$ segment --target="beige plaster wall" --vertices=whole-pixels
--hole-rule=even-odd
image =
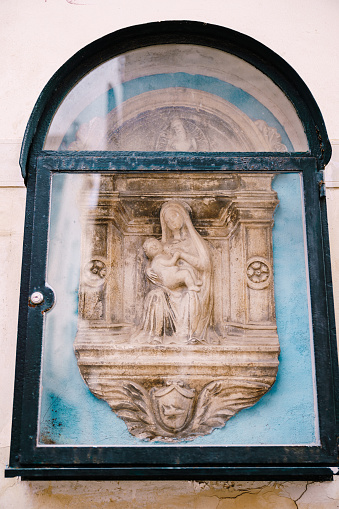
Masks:
[[[0,5],[1,28],[0,33],[0,109],[1,113],[0,134],[0,350],[0,477],[8,460],[15,358],[16,333],[25,193],[18,162],[21,141],[29,115],[40,92],[53,73],[75,52],[90,42],[112,31],[130,25],[152,21],[176,19],[190,19],[223,25],[247,34],[267,45],[288,61],[306,82],[314,95],[323,114],[330,138],[334,141],[334,154],[326,175],[330,235],[336,308],[339,310],[339,241],[336,232],[339,216],[339,96],[338,92],[339,68],[338,36],[339,2],[335,0],[284,0],[280,2],[269,0],[174,0],[126,0],[120,3],[107,0],[1,0]],[[268,508],[333,509],[339,507],[339,477],[333,483],[205,482],[23,482],[18,479],[0,479],[0,509],[10,509],[108,508],[197,509],[243,509]]]

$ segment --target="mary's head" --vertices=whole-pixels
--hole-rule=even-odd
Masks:
[[[189,209],[188,205],[175,200],[166,202],[163,206],[161,210],[160,217],[162,232],[163,241],[166,242],[170,240],[170,238],[177,238],[181,237],[187,233],[187,229],[189,225],[192,225],[191,220],[189,214]]]
[[[183,215],[182,215],[181,211],[173,207],[168,207],[164,214],[164,220],[168,228],[173,232],[179,230],[183,227],[184,221]]]

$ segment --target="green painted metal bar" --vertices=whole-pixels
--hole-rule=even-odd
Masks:
[[[333,480],[333,469],[326,467],[220,467],[197,468],[187,467],[170,467],[152,468],[148,467],[136,468],[135,467],[129,468],[124,467],[120,468],[81,468],[76,467],[70,468],[64,468],[22,468],[18,469],[10,468],[6,469],[5,473],[5,477],[12,477],[21,476],[22,480],[115,480],[225,480],[265,480],[286,481],[299,480],[328,481]]]

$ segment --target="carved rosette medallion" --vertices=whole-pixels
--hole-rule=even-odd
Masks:
[[[91,320],[102,320],[104,315],[105,303],[106,299],[105,297],[107,269],[107,262],[104,257],[97,256],[84,264],[82,269],[80,289],[79,294],[79,312],[82,317]]]
[[[82,263],[79,298],[79,325],[74,347],[82,377],[93,394],[108,403],[114,413],[124,421],[130,433],[142,440],[172,442],[192,440],[223,426],[237,412],[253,406],[274,384],[278,367],[279,346],[275,316],[272,258],[272,233],[273,215],[279,199],[271,186],[273,174],[245,174],[205,173],[137,174],[133,174],[101,175],[97,207],[84,209],[82,224]],[[168,150],[189,150],[188,143],[203,143],[203,137],[191,122],[176,117],[159,137]],[[85,181],[83,202],[90,187]]]
[[[86,264],[84,268],[84,279],[89,286],[101,286],[104,282],[106,275],[106,271],[107,271],[105,262],[97,259],[93,259]]]
[[[247,272],[246,270],[248,280],[247,283],[250,288],[257,289],[263,289],[267,287],[270,283],[271,271],[269,262],[265,259],[260,257],[254,257],[247,262]]]

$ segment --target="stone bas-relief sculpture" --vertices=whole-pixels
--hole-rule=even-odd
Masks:
[[[276,194],[271,188],[272,174],[179,173],[127,174],[101,175],[97,206],[82,210],[82,263],[79,306],[79,324],[75,347],[80,372],[93,394],[107,402],[115,413],[124,420],[131,434],[143,439],[170,442],[193,439],[223,426],[236,413],[255,404],[273,385],[277,373],[279,348],[275,319],[272,256],[272,235],[273,215],[278,202]],[[91,176],[84,177],[83,204],[91,194]]]
[[[167,344],[207,343],[208,328],[211,323],[212,305],[212,273],[211,259],[208,246],[195,229],[189,216],[186,204],[175,201],[168,201],[161,207],[160,220],[162,232],[162,242],[158,241],[154,238],[147,239],[142,246],[148,258],[152,260],[150,265],[146,270],[147,276],[155,287],[146,295],[141,330],[135,337],[138,342]]]
[[[217,96],[206,92],[176,87],[143,93],[122,103],[119,108],[115,108],[104,117],[94,117],[87,123],[80,125],[76,132],[76,139],[66,148],[70,150],[113,150],[140,151],[223,152],[283,152],[287,151],[276,128],[270,126],[263,120],[253,120],[233,104]]]

